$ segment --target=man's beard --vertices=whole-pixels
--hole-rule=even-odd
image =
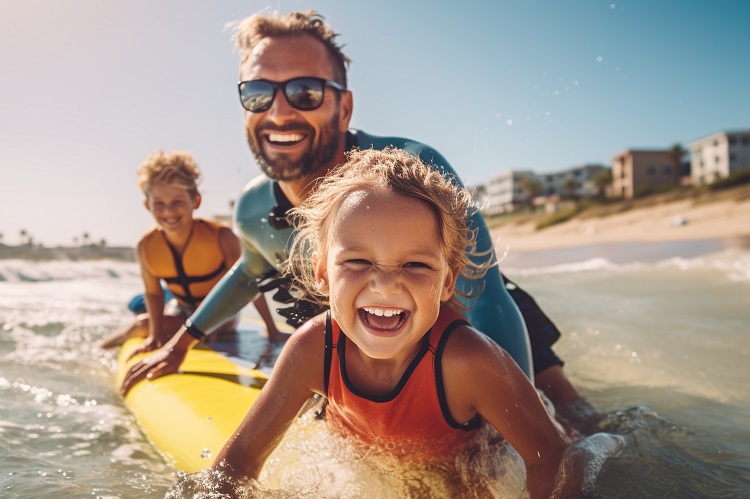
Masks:
[[[335,113],[325,126],[321,128],[317,143],[313,142],[299,160],[277,159],[273,162],[266,157],[259,142],[251,136],[250,131],[246,128],[246,136],[248,144],[258,164],[266,176],[277,181],[294,181],[304,178],[317,171],[331,167],[340,143],[340,134],[337,133],[338,113]],[[262,131],[283,132],[289,130],[300,130],[299,124],[291,124],[281,127],[268,126],[256,129],[256,137],[260,137]],[[313,135],[313,130],[306,126],[309,136]]]

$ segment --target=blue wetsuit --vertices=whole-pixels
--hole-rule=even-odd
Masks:
[[[263,287],[262,281],[277,275],[287,257],[287,250],[293,231],[286,221],[285,213],[291,206],[276,182],[263,175],[252,180],[246,185],[238,201],[235,214],[236,228],[242,244],[242,256],[229,272],[218,282],[187,322],[188,332],[197,337],[211,332],[257,297],[262,288],[264,292],[283,283],[279,282]],[[533,355],[537,359],[536,373],[560,362],[549,347],[560,334],[529,296],[514,285],[508,287],[522,299],[529,298],[517,306],[506,287],[498,268],[494,265],[481,280],[470,280],[460,277],[457,284],[459,289],[473,298],[463,301],[469,307],[465,314],[473,326],[487,335],[509,352],[528,377],[532,378],[532,355],[525,323],[541,316],[553,327],[540,328],[532,334],[532,341],[541,353]],[[400,148],[415,155],[454,180],[457,184],[461,183],[455,172],[443,156],[429,146],[404,138],[372,136],[358,130],[350,130],[347,134],[347,150],[372,148],[381,150],[388,146]],[[491,236],[481,214],[477,212],[471,216],[471,227],[477,230],[477,250],[480,255],[493,247]],[[315,314],[319,310],[296,306],[298,311],[280,314],[296,317],[297,323]],[[285,289],[281,289],[272,297],[278,301],[294,301]],[[529,317],[523,317],[519,311],[527,310]]]

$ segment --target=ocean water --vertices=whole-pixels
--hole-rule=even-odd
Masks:
[[[566,362],[565,370],[582,393],[605,415],[599,426],[601,434],[584,441],[578,449],[596,458],[590,477],[594,497],[631,498],[750,497],[750,340],[750,250],[743,241],[600,246],[550,252],[524,253],[510,251],[501,264],[504,271],[533,295],[564,333],[555,349]],[[97,341],[132,319],[124,304],[142,287],[136,264],[110,261],[72,262],[38,262],[0,259],[0,497],[36,498],[57,497],[149,498],[189,496],[191,478],[175,472],[143,436],[115,387],[115,352],[99,350]],[[362,497],[431,497],[449,493],[421,475],[401,476],[360,463],[354,463],[312,418],[300,418],[269,462],[260,481],[272,497]],[[504,455],[491,463],[466,461],[464,471],[470,476],[491,476],[497,485],[486,488],[496,497],[517,497],[522,470],[514,456]]]

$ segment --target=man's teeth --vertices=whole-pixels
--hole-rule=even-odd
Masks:
[[[382,316],[389,317],[403,313],[404,311],[400,309],[379,309],[363,307],[363,308],[367,313],[372,314],[378,316]]]
[[[299,134],[269,134],[268,139],[273,142],[297,142],[302,140],[303,136]]]

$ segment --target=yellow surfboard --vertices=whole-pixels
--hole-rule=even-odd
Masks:
[[[177,469],[190,473],[197,472],[210,466],[218,453],[237,428],[269,377],[260,371],[241,366],[230,360],[224,355],[206,347],[198,347],[190,350],[181,368],[181,372],[165,376],[152,381],[143,381],[134,386],[125,398],[125,403],[137,420],[144,434],[165,459]],[[144,340],[132,339],[123,344],[118,357],[118,387],[129,366],[142,356],[126,362],[127,357]]]

